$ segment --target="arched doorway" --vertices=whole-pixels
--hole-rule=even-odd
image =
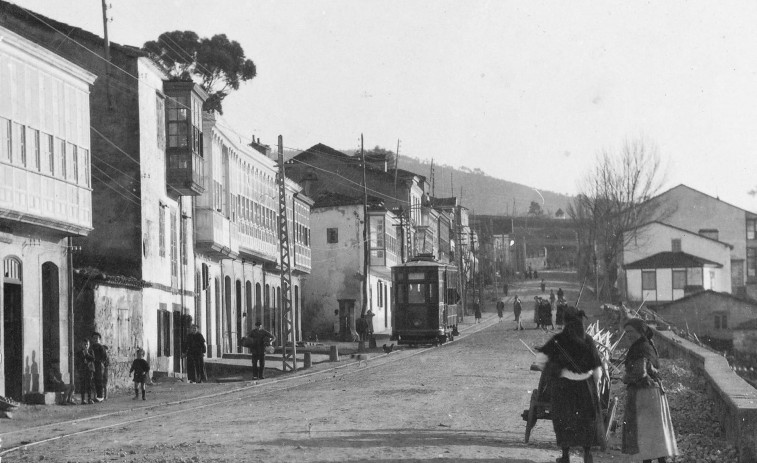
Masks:
[[[255,288],[255,315],[256,317],[255,321],[261,321],[262,324],[263,322],[262,301],[262,291],[260,283],[256,283]]]
[[[245,332],[239,336],[246,335],[253,327],[254,322],[253,317],[254,316],[252,304],[253,293],[252,290],[252,283],[248,280],[245,285],[245,304],[246,320]]]
[[[23,367],[23,312],[22,289],[22,270],[21,263],[17,258],[9,257],[4,260],[4,280],[3,284],[4,300],[3,314],[4,344],[3,342],[4,354],[5,395],[19,401],[22,399],[24,374]]]
[[[223,315],[225,319],[224,322],[223,353],[231,352],[232,343],[231,342],[232,320],[232,286],[230,277],[226,276],[224,280],[224,307],[225,309]]]
[[[53,262],[45,262],[42,266],[42,312],[43,318],[42,322],[43,336],[43,371],[46,376],[51,369],[52,363],[60,360],[60,314],[59,273],[58,268]]]

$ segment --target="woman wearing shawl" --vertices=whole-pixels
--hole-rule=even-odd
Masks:
[[[599,406],[598,387],[602,374],[600,357],[593,340],[585,331],[582,319],[586,314],[573,307],[566,307],[564,311],[565,326],[562,332],[552,337],[539,351],[537,362],[544,370],[544,375],[550,375],[551,389],[551,405],[550,412],[558,446],[562,447],[562,456],[557,459],[557,463],[569,463],[569,451],[571,447],[581,447],[584,451],[583,462],[592,463],[591,446],[600,444],[604,435],[598,435],[598,424],[602,426],[602,417]]]
[[[622,447],[623,453],[632,455],[632,459],[649,463],[656,458],[659,463],[665,463],[666,457],[679,455],[667,399],[658,374],[659,363],[657,350],[652,341],[653,332],[643,320],[635,318],[627,321],[624,326],[625,333],[633,342],[628,351],[625,363],[625,374],[623,381],[627,386],[625,413],[623,426]]]

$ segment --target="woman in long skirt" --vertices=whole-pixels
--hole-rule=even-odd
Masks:
[[[635,342],[629,348],[625,362],[625,375],[623,380],[627,387],[625,413],[623,425],[622,448],[623,453],[632,455],[631,459],[651,463],[654,458],[660,463],[666,462],[666,457],[678,456],[678,451],[668,402],[658,374],[659,363],[657,350],[652,341],[653,332],[642,319],[635,318],[627,321],[624,326],[626,335]]]
[[[584,312],[568,306],[565,310],[565,327],[562,332],[552,337],[539,351],[536,362],[545,369],[543,374],[549,375],[551,403],[550,413],[556,437],[557,444],[562,450],[562,456],[557,459],[557,463],[569,463],[569,451],[571,447],[579,447],[584,450],[583,461],[587,463],[593,462],[591,447],[602,443],[604,432],[598,428],[603,426],[598,394],[598,385],[601,378],[601,360],[593,339],[585,333],[582,319]]]

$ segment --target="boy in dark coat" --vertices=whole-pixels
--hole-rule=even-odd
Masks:
[[[94,370],[94,356],[90,347],[89,340],[84,339],[81,344],[75,355],[76,369],[78,380],[79,391],[81,395],[81,404],[93,404],[92,395],[92,381]],[[85,401],[85,393],[87,397]]]
[[[262,324],[260,321],[256,321],[254,329],[250,331],[248,337],[250,340],[248,346],[251,350],[252,358],[253,378],[265,379],[264,373],[265,365],[265,349],[268,344],[271,343],[276,339],[274,335],[268,331],[262,328]]]
[[[138,400],[139,396],[139,391],[141,388],[142,400],[146,400],[145,395],[145,383],[147,379],[150,368],[149,363],[144,358],[144,350],[140,348],[136,351],[137,357],[133,362],[129,374],[133,373],[134,388],[135,394],[134,400]]]

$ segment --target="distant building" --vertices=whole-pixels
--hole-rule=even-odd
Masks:
[[[72,339],[73,325],[70,286],[72,269],[70,263],[71,237],[84,237],[92,231],[92,209],[90,148],[90,87],[96,79],[95,75],[3,26],[0,20],[0,180],[0,259],[3,263],[3,272],[0,276],[3,288],[0,294],[1,319],[0,332],[0,395],[20,400],[29,392],[43,392],[46,375],[54,361],[59,361],[64,380],[70,379],[73,348],[78,339]]]
[[[732,292],[737,295],[757,298],[757,214],[745,210],[682,184],[662,193],[651,200],[664,214],[660,220],[667,224],[732,245],[730,251],[730,275]]]
[[[622,258],[623,263],[619,283],[625,290],[625,299],[633,301],[646,301],[649,305],[683,298],[687,293],[704,290],[731,293],[731,245],[706,236],[700,235],[662,222],[653,222],[634,229],[634,239],[624,247]]]
[[[306,303],[303,313],[303,331],[308,335],[324,337],[333,334],[339,334],[343,339],[351,340],[355,329],[355,321],[362,315],[363,287],[366,277],[363,271],[364,254],[363,227],[365,219],[362,198],[334,193],[321,193],[314,203],[311,214],[314,268],[310,276],[303,284],[303,297]],[[371,197],[368,212],[368,234],[369,268],[367,278],[367,291],[366,312],[370,309],[374,314],[373,323],[374,333],[391,333],[393,290],[391,276],[391,267],[400,263],[399,218],[392,212],[386,209],[378,198]]]
[[[729,294],[709,290],[705,290],[656,307],[656,312],[664,321],[673,325],[680,329],[695,333],[700,339],[707,338],[730,341],[734,339],[734,331],[738,326],[751,321],[757,318],[757,302],[738,298]]]

